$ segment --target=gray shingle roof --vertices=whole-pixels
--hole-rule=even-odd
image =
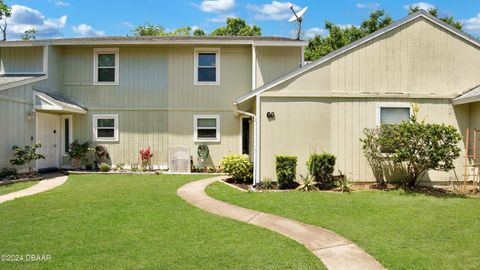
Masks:
[[[0,75],[0,85],[5,85],[13,83],[31,79],[39,77],[44,76],[43,74],[17,74],[13,75],[7,74],[9,75]]]
[[[73,108],[79,108],[84,110],[88,110],[87,107],[80,105],[73,101],[59,94],[43,90],[34,88],[34,92],[35,91],[42,93],[59,102],[63,103],[63,104]]]
[[[480,100],[480,85],[472,89],[453,99],[452,98],[452,103],[455,105],[465,104],[468,103],[479,102]]]

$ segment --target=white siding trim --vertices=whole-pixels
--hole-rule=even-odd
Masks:
[[[101,142],[118,142],[119,140],[119,126],[118,119],[119,119],[117,114],[94,114],[92,118],[93,120],[93,137],[94,141]],[[97,133],[97,129],[98,119],[114,119],[114,137],[112,138],[98,138]]]
[[[194,48],[194,85],[220,85],[221,80],[220,75],[221,75],[220,68],[221,68],[220,63],[221,61],[220,48]],[[214,82],[199,82],[198,79],[198,57],[199,53],[215,53],[216,55],[216,66],[215,64],[216,72],[216,81]]]
[[[93,76],[94,80],[93,84],[96,85],[119,85],[119,65],[120,67],[119,58],[119,49],[117,48],[95,48],[94,51],[94,56],[93,65],[94,63]],[[106,53],[115,54],[115,81],[113,82],[99,82],[98,79],[98,55],[101,54],[108,54]]]
[[[220,142],[221,140],[221,135],[220,131],[221,127],[220,122],[220,115],[194,115],[193,120],[193,134],[194,142]],[[198,138],[198,119],[216,119],[216,125],[215,130],[216,128],[216,138],[214,139],[208,139]]]

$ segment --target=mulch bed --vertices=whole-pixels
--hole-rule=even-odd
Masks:
[[[40,175],[35,175],[31,176],[27,173],[25,174],[19,174],[16,179],[0,179],[0,186],[13,184],[16,183],[34,181],[39,181],[44,179],[44,177]]]

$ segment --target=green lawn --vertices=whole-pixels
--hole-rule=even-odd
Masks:
[[[20,190],[25,189],[32,186],[37,184],[39,182],[37,181],[31,181],[27,182],[21,182],[13,184],[5,185],[0,186],[0,195],[4,195],[12,192]]]
[[[241,206],[290,218],[326,228],[336,232],[355,242],[376,258],[389,269],[480,269],[480,200],[448,197],[437,197],[394,191],[387,192],[382,191],[357,192],[352,194],[330,193],[273,192],[267,193],[243,193],[221,183],[215,183],[207,188],[207,193],[212,197]]]
[[[190,176],[162,175],[158,176],[106,175],[74,175],[64,185],[47,192],[0,204],[0,254],[47,254],[52,256],[52,260],[48,262],[24,263],[0,262],[0,270],[17,268],[28,269],[206,269],[318,269],[323,267],[320,261],[303,246],[292,240],[270,231],[213,215],[205,212],[188,204],[176,195],[176,190],[185,183],[205,177],[200,175]]]

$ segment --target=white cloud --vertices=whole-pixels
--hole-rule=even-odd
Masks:
[[[219,16],[212,18],[208,19],[208,21],[219,23],[224,22],[228,19],[226,18],[236,18],[237,16],[235,14],[231,13],[227,14],[220,14]]]
[[[312,38],[318,35],[323,36],[328,35],[328,30],[326,29],[315,27],[307,29],[303,32],[304,37],[307,38],[307,39]],[[296,31],[294,31],[294,35],[296,35]]]
[[[60,0],[49,0],[49,2],[51,2],[57,6],[64,7],[70,6],[71,5],[67,2]]]
[[[228,12],[235,8],[235,0],[204,0],[198,5],[194,5],[196,6],[201,10],[205,12],[214,13],[223,13]]]
[[[122,22],[120,25],[121,27],[125,27],[129,29],[134,29],[135,27],[133,23],[128,21],[124,21],[126,22]]]
[[[380,3],[357,3],[356,6],[357,8],[362,9],[378,9],[380,7]]]
[[[73,32],[74,32],[80,36],[85,37],[90,37],[105,36],[105,32],[103,31],[93,29],[90,25],[84,24],[79,24],[81,25],[73,26],[72,28]]]
[[[418,3],[413,3],[409,5],[405,5],[404,8],[408,10],[410,6],[417,7],[423,10],[428,11],[430,9],[436,8],[435,7],[435,5],[425,2],[416,2]]]
[[[289,18],[293,15],[289,7],[290,2],[284,2],[272,1],[272,4],[256,5],[247,5],[248,9],[255,12],[254,18],[258,20],[285,20]],[[292,5],[296,11],[300,11],[300,7],[296,5]]]
[[[463,29],[467,31],[472,33],[479,34],[480,32],[480,13],[478,13],[476,17],[471,18],[464,20],[460,21],[462,22]]]
[[[42,37],[46,38],[59,37],[63,36],[63,30],[66,24],[67,20],[67,16],[65,15],[58,18],[47,18],[39,11],[25,6],[19,5],[12,5],[12,15],[8,22],[8,26],[7,30],[9,39],[17,39],[27,30],[32,28],[38,31],[36,36],[42,38]]]

